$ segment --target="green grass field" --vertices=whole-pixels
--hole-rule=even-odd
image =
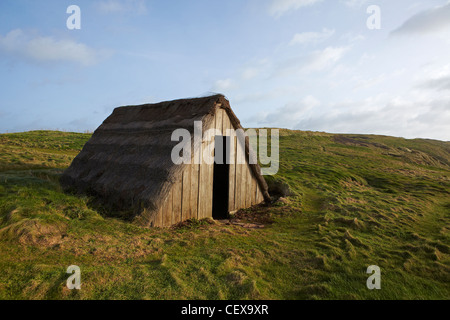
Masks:
[[[280,170],[275,179],[284,181],[292,189],[292,196],[269,207],[252,208],[238,215],[264,222],[263,229],[248,229],[241,226],[198,221],[173,230],[146,229],[124,221],[106,216],[90,206],[90,198],[64,194],[58,184],[59,176],[89,138],[90,134],[40,131],[0,135],[0,299],[450,299],[450,143],[430,140],[410,140],[382,136],[360,135],[339,135],[282,130],[280,141]],[[81,269],[81,290],[66,289],[66,270],[69,265],[78,265]],[[377,264],[381,269],[381,290],[368,290],[366,268]]]

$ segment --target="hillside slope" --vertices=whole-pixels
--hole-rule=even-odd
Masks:
[[[292,196],[269,207],[262,206],[237,213],[236,220],[263,223],[265,228],[246,228],[241,224],[221,224],[205,221],[195,221],[173,230],[147,229],[110,217],[100,208],[91,206],[90,198],[64,194],[59,187],[58,178],[91,135],[87,134],[41,131],[0,135],[0,271],[0,299],[450,299],[450,143],[430,140],[413,140],[373,135],[341,135],[281,130],[280,147],[280,170],[275,179],[284,181],[292,189]],[[82,289],[71,291],[65,287],[67,266],[79,265],[82,273]],[[377,264],[381,269],[382,289],[370,291],[366,286],[366,268]]]

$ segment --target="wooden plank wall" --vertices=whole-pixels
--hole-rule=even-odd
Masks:
[[[230,138],[234,140],[230,156],[235,160],[231,162],[229,177],[230,182],[229,191],[229,210],[230,212],[249,207],[264,201],[262,193],[256,179],[255,179],[248,163],[244,164],[241,164],[245,158],[245,153],[244,146],[240,146],[236,136]],[[225,111],[224,111],[229,123],[230,121]],[[230,122],[230,129],[233,128]]]
[[[159,209],[153,221],[153,226],[162,227],[168,227],[174,224],[193,218],[201,219],[209,217],[212,217],[213,175],[214,164],[194,164],[194,157],[191,165],[187,165],[183,173],[177,182],[176,182]],[[235,141],[231,145],[229,157],[231,158],[229,177],[229,211],[235,211],[242,208],[247,208],[253,205],[260,203],[264,200],[259,186],[251,171],[249,164],[238,164],[238,160],[242,163],[242,159],[245,159],[245,154],[243,149],[237,142],[236,135],[229,138]],[[225,137],[227,134],[227,129],[234,129],[227,114],[224,109],[219,108],[216,113],[215,118],[211,125],[212,128],[217,128]],[[196,153],[199,156],[206,152],[213,156],[214,152],[214,143],[203,141],[200,152]],[[210,137],[210,141],[214,141],[214,137]],[[196,155],[193,151],[193,157]]]

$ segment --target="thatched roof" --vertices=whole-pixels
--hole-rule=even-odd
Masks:
[[[113,112],[93,134],[91,138],[76,157],[61,178],[61,183],[64,189],[95,195],[104,203],[120,210],[133,207],[135,215],[144,208],[150,211],[159,207],[175,181],[184,169],[183,165],[175,165],[171,160],[171,149],[179,143],[171,141],[171,133],[178,128],[185,128],[193,134],[194,130],[194,121],[203,121],[203,129],[207,128],[215,113],[217,108],[221,107],[225,109],[235,129],[241,128],[240,122],[231,109],[228,101],[222,94],[200,98],[186,99],[135,106],[128,106],[116,108]],[[251,164],[252,171],[260,186],[266,200],[270,200],[267,190],[267,185],[260,173],[260,166]]]

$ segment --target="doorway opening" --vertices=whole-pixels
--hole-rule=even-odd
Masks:
[[[213,187],[213,209],[212,211],[213,219],[219,220],[228,218],[229,187],[229,163],[228,159],[230,143],[230,137],[222,136],[215,136],[214,162]]]

